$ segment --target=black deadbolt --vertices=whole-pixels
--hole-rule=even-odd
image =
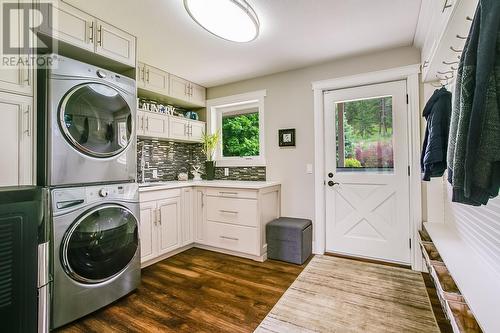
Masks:
[[[328,175],[329,178],[333,178],[334,174],[330,172]]]

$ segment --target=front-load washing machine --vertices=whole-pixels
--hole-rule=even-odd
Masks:
[[[136,289],[140,282],[140,247],[138,235],[139,217],[138,185],[133,183],[100,186],[51,189],[51,215],[53,231],[53,243],[52,256],[53,268],[52,323],[52,328],[57,328],[86,315],[121,298]]]
[[[84,184],[136,181],[137,165],[135,126],[136,112],[136,83],[133,79],[81,62],[58,55],[48,55],[46,63],[51,65],[46,69],[42,67],[38,73],[38,130],[38,185],[51,187]]]

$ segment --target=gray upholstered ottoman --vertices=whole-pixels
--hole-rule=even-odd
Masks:
[[[266,229],[267,251],[267,255],[269,259],[279,260],[301,265],[308,259],[312,252],[312,220],[282,217],[267,224]]]

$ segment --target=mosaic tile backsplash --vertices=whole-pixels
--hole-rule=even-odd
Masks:
[[[193,178],[192,172],[192,167],[197,165],[201,166],[201,171],[204,172],[204,165],[205,157],[202,151],[201,144],[184,143],[141,138],[138,141],[137,151],[138,169],[138,182],[167,181],[177,180],[178,173],[189,172],[189,179]],[[229,169],[229,176],[224,176],[224,168],[216,168],[215,178],[219,180],[261,181],[266,180],[266,167],[233,167]],[[146,166],[144,170],[144,180],[141,171],[141,156],[143,153]],[[153,170],[157,170],[158,176],[157,180],[153,178]]]

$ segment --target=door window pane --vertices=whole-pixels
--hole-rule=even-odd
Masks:
[[[354,171],[392,171],[394,167],[393,142],[393,127],[392,96],[374,98],[336,103],[335,109],[337,150],[337,168],[339,172]]]
[[[238,112],[238,114],[229,113],[222,116],[222,135],[223,157],[246,157],[259,156],[259,112],[257,107],[256,109],[244,110]]]

